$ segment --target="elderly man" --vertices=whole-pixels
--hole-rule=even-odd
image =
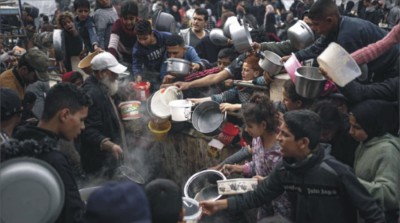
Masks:
[[[191,20],[191,28],[181,30],[180,34],[183,38],[185,42],[185,45],[190,45],[188,46],[196,47],[199,42],[207,35],[208,35],[209,31],[205,29],[208,19],[208,13],[206,9],[202,8],[197,8],[193,14],[193,16]]]
[[[16,91],[21,101],[24,97],[26,88],[29,84],[36,82],[37,80],[41,80],[45,81],[49,79],[47,71],[48,67],[48,59],[46,55],[41,51],[37,49],[33,48],[27,51],[20,59],[17,67],[7,70],[0,75],[0,87],[4,87],[12,89]]]
[[[91,62],[93,75],[87,78],[83,86],[84,91],[92,98],[93,104],[89,108],[88,116],[85,122],[86,129],[83,131],[81,141],[81,160],[83,169],[87,174],[106,177],[112,177],[117,166],[118,161],[121,157],[126,144],[125,139],[123,126],[119,117],[114,96],[118,89],[118,84],[117,80],[120,73],[124,72],[127,68],[119,63],[112,54],[105,52],[95,56]]]

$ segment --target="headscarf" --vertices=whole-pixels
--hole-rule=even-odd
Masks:
[[[351,114],[354,115],[357,122],[364,130],[368,135],[368,140],[376,137],[384,135],[386,133],[390,133],[395,134],[399,128],[398,123],[399,115],[397,105],[396,103],[379,100],[368,100],[360,103],[354,106],[351,110]]]

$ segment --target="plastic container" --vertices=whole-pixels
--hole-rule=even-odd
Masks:
[[[169,106],[169,102],[180,99],[184,98],[183,97],[182,91],[177,88],[179,87],[173,86],[168,86],[170,87],[160,89],[159,91],[160,93],[160,100],[164,105]]]
[[[141,118],[140,110],[141,102],[139,101],[127,101],[119,104],[122,120],[132,120],[136,119]]]
[[[201,215],[202,211],[200,206],[198,202],[195,200],[191,198],[186,197],[182,197],[183,207],[185,211],[185,215],[183,220],[187,223],[196,223],[199,219]]]
[[[229,122],[226,122],[222,129],[222,132],[219,134],[218,139],[220,141],[225,145],[229,145],[232,141],[238,134],[239,132],[239,128],[233,124]]]
[[[296,81],[296,78],[295,73],[296,69],[302,66],[300,62],[298,60],[294,53],[292,53],[288,60],[284,63],[285,70],[286,70],[289,75],[289,76],[293,83],[297,82]]]
[[[252,191],[257,187],[258,181],[257,179],[249,178],[234,178],[236,179],[221,180],[217,181],[218,187],[218,193],[221,195],[229,195],[240,194],[245,193],[249,191]]]
[[[169,101],[169,105],[171,113],[171,117],[172,121],[180,122],[183,121],[187,121],[191,119],[191,109],[193,105],[190,101],[186,100],[174,100],[170,102]]]
[[[160,95],[161,97],[161,90],[156,91],[153,95],[150,101],[150,106],[151,114],[152,114],[156,117],[162,119],[166,119],[170,118],[171,114],[168,104],[164,104],[161,100]]]
[[[148,127],[149,129],[154,136],[156,141],[161,141],[165,139],[172,126],[170,121],[160,122],[162,123],[156,123],[155,121],[151,120],[150,122],[149,120]]]
[[[348,52],[336,43],[332,42],[317,58],[317,60],[321,68],[326,71],[329,77],[337,84],[342,87],[343,87],[348,83],[354,79],[361,75],[361,71],[359,67],[355,61]]]
[[[136,99],[141,101],[145,101],[150,95],[150,86],[151,86],[150,82],[137,82],[139,83],[134,83],[133,86],[132,86],[136,94]]]

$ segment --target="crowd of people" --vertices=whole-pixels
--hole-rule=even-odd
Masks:
[[[120,102],[129,100],[133,93],[118,80],[127,80],[131,83],[148,82],[151,94],[164,87],[174,86],[183,92],[184,98],[196,104],[211,101],[218,102],[221,112],[229,112],[227,120],[241,129],[241,137],[247,140],[241,149],[214,167],[203,166],[220,171],[226,175],[237,174],[258,180],[258,187],[253,191],[215,201],[201,201],[202,214],[207,217],[223,210],[228,210],[227,222],[238,222],[236,214],[258,207],[257,222],[363,222],[382,222],[395,223],[399,222],[400,192],[399,84],[400,64],[400,1],[360,1],[356,4],[351,1],[339,6],[333,0],[295,0],[287,10],[280,0],[169,1],[99,0],[74,0],[70,6],[57,9],[53,20],[42,14],[40,27],[35,27],[31,10],[22,13],[24,25],[32,35],[11,50],[4,45],[5,36],[0,36],[0,64],[8,63],[0,77],[1,121],[0,130],[0,158],[2,163],[20,157],[34,157],[50,164],[62,179],[65,197],[62,211],[55,222],[151,222],[155,223],[182,222],[185,215],[182,203],[182,189],[177,183],[167,179],[152,179],[143,187],[133,182],[117,180],[118,170],[130,145],[127,139],[130,130],[124,125],[118,106]],[[296,90],[296,83],[289,79],[283,84],[282,101],[274,101],[269,92],[275,77],[260,67],[260,52],[268,50],[282,57],[284,63],[292,54],[300,61],[318,67],[317,58],[333,41],[345,49],[362,69],[362,75],[343,86],[336,85],[315,98],[302,97]],[[223,28],[231,16],[236,20],[245,19],[251,28],[252,49],[244,53],[237,53],[231,39],[222,44],[213,41],[209,35],[212,28]],[[316,37],[314,43],[303,49],[296,48],[288,38],[287,31],[298,20],[303,20],[311,29]],[[62,80],[51,86],[49,70],[51,59],[55,54],[49,37],[55,28],[62,30],[62,56],[55,59]],[[191,63],[191,71],[186,77],[179,77],[168,72],[165,61],[169,58],[183,59]],[[92,193],[86,204],[81,200],[78,187],[82,182],[99,178],[111,181]],[[175,21],[174,30],[157,30],[155,22],[162,12],[171,14]],[[257,87],[235,86],[235,81],[250,83]],[[326,78],[330,79],[328,72],[321,70]],[[382,23],[389,24],[382,29]]]

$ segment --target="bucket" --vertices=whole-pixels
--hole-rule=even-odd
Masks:
[[[156,141],[160,141],[164,140],[171,128],[171,122],[169,121],[158,123],[152,120],[150,122],[149,120],[148,126],[149,130],[153,133],[154,136]]]
[[[139,83],[134,83],[133,86],[132,86],[136,94],[136,99],[142,101],[146,101],[150,94],[150,82],[137,82]]]
[[[317,60],[321,68],[326,71],[329,77],[337,84],[342,87],[343,87],[351,81],[361,75],[361,71],[359,67],[355,61],[348,52],[336,43],[332,42],[317,58]]]
[[[186,100],[174,100],[170,102],[169,101],[169,105],[171,113],[171,117],[173,121],[177,121],[178,122],[183,121],[187,121],[191,119],[191,109],[193,105],[190,101]]]
[[[139,101],[127,101],[119,104],[119,106],[121,114],[123,120],[131,120],[140,118],[141,116],[140,111],[139,113],[141,102]]]
[[[159,96],[161,101],[164,105],[169,106],[169,102],[173,101],[174,100],[182,99],[183,97],[182,91],[177,88],[179,87],[173,86],[168,86],[170,87],[160,89],[159,92],[160,92]]]
[[[302,66],[300,62],[298,60],[294,53],[292,53],[288,60],[284,63],[285,70],[286,70],[289,75],[289,76],[293,83],[295,83],[296,79],[295,73],[296,69]]]
[[[233,124],[229,122],[226,122],[224,126],[221,133],[219,134],[218,139],[220,141],[225,145],[229,145],[232,141],[238,134],[239,132],[239,128]]]

